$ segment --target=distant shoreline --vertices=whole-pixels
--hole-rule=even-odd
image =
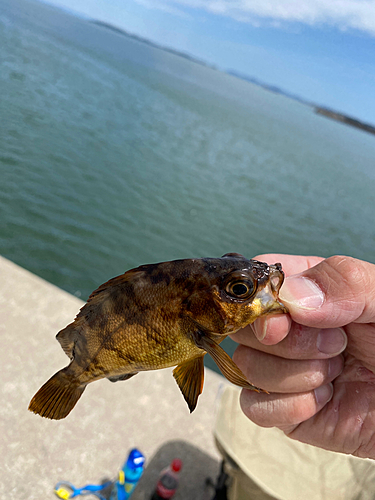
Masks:
[[[256,78],[245,75],[232,70],[219,70],[215,65],[211,65],[202,60],[183,52],[167,47],[158,44],[140,36],[133,34],[106,22],[92,19],[89,22],[135,40],[153,47],[173,54],[184,58],[190,61],[215,70],[221,71],[235,77],[256,85],[270,92],[276,93],[292,99],[313,108],[316,113],[329,118],[351,126],[375,135],[375,126],[363,122],[357,119],[344,114],[310,102],[294,94],[288,92],[276,86],[262,82]]]
[[[332,119],[363,130],[372,134],[375,134],[375,127],[369,124],[360,121],[354,118],[338,112],[329,109],[324,107],[315,106],[315,112],[322,115]]]
[[[131,38],[148,45],[153,47],[173,54],[184,58],[196,63],[212,69],[217,70],[217,68],[213,65],[211,65],[202,60],[196,58],[186,53],[164,46],[155,43],[150,40],[134,34],[105,22],[98,20],[90,20],[89,22],[113,31],[121,35]]]

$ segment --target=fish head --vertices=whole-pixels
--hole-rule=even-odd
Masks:
[[[260,317],[268,314],[288,312],[285,306],[279,301],[278,294],[284,279],[284,274],[280,263],[269,265],[263,262],[247,259],[239,254],[230,253],[225,255],[220,259],[212,259],[211,268],[207,267],[212,285],[210,291],[213,306],[215,310],[214,315],[206,308],[206,317],[200,319],[199,323],[205,326],[210,331],[226,335],[233,333],[251,323]],[[213,325],[215,315],[220,316],[221,327],[217,328],[218,320]]]

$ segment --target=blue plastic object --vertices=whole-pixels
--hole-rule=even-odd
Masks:
[[[68,500],[72,498],[76,497],[80,495],[93,495],[97,496],[101,500],[107,500],[99,492],[107,487],[113,483],[109,482],[99,485],[93,485],[89,484],[81,488],[77,488],[71,483],[64,481],[62,481],[56,484],[54,492],[60,498],[64,500]]]
[[[110,500],[128,500],[144,471],[145,457],[138,449],[132,449],[127,459],[119,473],[116,482],[110,481],[100,485],[95,485],[89,484],[81,488],[76,488],[72,483],[65,481],[61,481],[56,484],[54,491],[57,496],[63,500],[69,500],[80,495],[93,495],[97,497],[101,500],[107,499],[99,492],[112,485]]]
[[[119,471],[118,478],[113,488],[111,495],[110,500],[128,500],[132,494],[144,471],[145,457],[138,449],[132,449],[122,469]]]

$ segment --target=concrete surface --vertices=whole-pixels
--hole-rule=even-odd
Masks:
[[[155,465],[143,483],[133,500],[148,499],[157,475],[157,469],[165,466],[174,454],[184,461],[182,479],[189,491],[181,488],[175,496],[175,500],[212,498],[212,492],[204,490],[204,477],[215,477],[218,471],[220,457],[215,446],[212,433],[218,392],[225,379],[206,368],[205,386],[195,411],[191,416],[169,369],[142,373],[127,381],[114,383],[104,380],[90,384],[71,414],[65,420],[53,421],[42,418],[27,411],[29,400],[45,381],[58,370],[68,364],[68,359],[55,339],[56,333],[74,319],[83,302],[0,256],[0,370],[1,376],[0,441],[2,459],[0,463],[0,498],[12,500],[54,499],[53,487],[59,480],[69,480],[78,487],[90,483],[99,484],[104,477],[113,479],[132,447],[137,447],[146,455],[147,463]]]

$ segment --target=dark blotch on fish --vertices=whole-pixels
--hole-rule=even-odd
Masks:
[[[198,398],[202,391],[204,375],[203,358],[206,353],[210,354],[226,378],[235,385],[258,391],[262,390],[252,385],[219,344],[229,334],[233,333],[266,314],[287,312],[278,299],[278,293],[284,278],[280,264],[269,265],[232,253],[219,258],[189,259],[140,266],[108,281],[92,293],[74,321],[57,334],[57,339],[72,362],[46,382],[30,401],[29,410],[49,419],[61,419],[67,416],[79,399],[87,384],[105,377],[111,381],[126,380],[141,371],[152,370],[175,366],[173,374],[191,411],[195,409]]]

